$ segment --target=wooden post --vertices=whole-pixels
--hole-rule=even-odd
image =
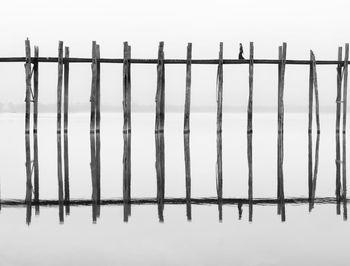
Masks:
[[[100,45],[96,45],[96,57],[97,61],[96,68],[96,133],[99,133],[100,131],[100,119],[101,115],[100,114],[100,61],[99,63],[100,55]]]
[[[67,133],[68,131],[68,116],[69,98],[69,60],[68,62],[69,56],[69,47],[65,47],[65,53],[64,72],[64,133]]]
[[[341,115],[342,91],[341,86],[342,88],[342,66],[340,62],[337,66],[337,88],[336,109],[336,190],[337,212],[338,216],[340,213],[340,208],[341,188],[341,161],[340,140],[340,123]],[[342,47],[338,47],[338,61],[342,61]]]
[[[222,112],[223,90],[223,44],[224,43],[220,42],[219,59],[219,63],[217,73],[217,153],[216,176],[216,182],[218,202],[219,214],[219,221],[222,222],[222,190],[223,186],[222,173]]]
[[[344,220],[347,220],[347,189],[346,168],[346,128],[347,106],[347,93],[348,71],[349,49],[349,45],[347,42],[345,45],[344,72],[343,87],[343,134],[342,138],[343,138],[342,160],[342,184],[343,190],[342,194],[343,204],[344,209],[343,210],[343,216]]]
[[[315,57],[313,52],[311,51],[312,62],[313,66],[313,81],[315,97],[316,118],[317,134],[320,134],[320,126],[319,109],[319,103],[318,88],[317,75],[316,66],[316,62]]]
[[[160,42],[159,45],[158,53],[157,72],[157,81],[156,102],[156,114],[155,131],[161,133],[159,132],[164,132],[164,126],[165,98],[165,79],[164,74],[165,76],[164,59],[164,42]]]
[[[32,90],[31,85],[31,53],[30,42],[28,38],[27,38],[25,42],[25,47],[26,61],[25,65],[26,85],[26,92],[25,103],[26,101],[25,108],[25,133],[29,135],[30,125],[30,110],[31,94]]]
[[[190,113],[191,93],[191,71],[192,51],[192,43],[188,43],[187,48],[187,54],[186,73],[186,82],[185,101],[184,120],[184,133],[189,133],[190,131]]]
[[[38,46],[35,46],[34,49],[34,54],[35,60],[33,69],[33,73],[34,93],[33,102],[34,100],[34,107],[33,121],[34,125],[33,132],[34,134],[37,133],[38,117],[38,62],[37,60],[39,56],[39,50]]]
[[[249,212],[249,221],[252,221],[252,208],[253,204],[251,204],[253,199],[253,177],[252,154],[252,135],[253,129],[252,125],[253,109],[253,73],[254,75],[253,68],[254,50],[254,46],[253,42],[250,42],[250,52],[249,75],[249,90],[248,109],[247,113],[248,118],[247,127],[247,144],[248,166],[248,190],[249,208],[251,209]]]
[[[131,131],[131,79],[130,75],[131,70],[130,66],[131,50],[131,46],[129,46],[127,42],[124,42],[124,50],[123,71],[123,108],[124,118],[123,133],[130,133]]]
[[[312,185],[313,171],[313,163],[312,136],[312,131],[313,109],[313,102],[314,76],[314,71],[313,69],[314,65],[312,62],[312,52],[310,49],[310,58],[311,64],[310,62],[309,79],[309,96],[308,117],[308,189],[309,201],[310,205],[309,206],[309,210],[311,210]]]
[[[92,76],[91,91],[90,100],[91,106],[90,104],[91,109],[90,114],[90,133],[95,133],[95,129],[96,113],[95,115],[96,107],[96,97],[97,77],[97,69],[96,50],[96,43],[94,40],[92,43],[92,63],[91,67],[92,71]]]
[[[282,215],[281,216],[282,221],[285,221],[285,214],[284,193],[283,170],[283,158],[284,150],[283,152],[284,146],[283,142],[284,124],[284,86],[285,68],[286,54],[287,44],[283,42],[283,46],[279,48],[279,50],[282,56],[280,66],[279,86],[278,101],[278,179],[279,189],[278,189]]]
[[[348,73],[348,69],[349,51],[349,45],[347,42],[345,45],[345,56],[344,60],[343,79],[343,134],[347,133],[346,132],[346,127],[347,109],[347,89]]]
[[[190,114],[191,92],[191,71],[192,49],[192,43],[188,43],[187,48],[187,52],[186,75],[186,83],[185,98],[184,121],[184,145],[185,167],[185,173],[186,195],[186,211],[187,221],[191,221],[192,217],[191,210],[191,177],[190,154],[190,135],[189,137],[190,129]]]
[[[61,131],[61,122],[62,102],[62,87],[63,67],[63,42],[61,41],[59,41],[58,54],[58,74],[57,93],[57,133],[60,133]]]
[[[223,44],[224,43],[220,42],[219,61],[219,63],[217,73],[217,133],[223,132],[222,131],[222,111],[223,91]]]

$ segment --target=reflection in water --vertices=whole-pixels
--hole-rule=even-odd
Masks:
[[[58,191],[59,211],[59,219],[60,223],[63,223],[64,221],[64,211],[63,213],[64,207],[64,197],[63,186],[62,167],[62,151],[61,134],[59,131],[57,134],[57,165],[58,185]]]
[[[343,174],[342,180],[343,184],[342,183],[343,189],[342,193],[343,192],[342,196],[343,200],[343,216],[344,220],[347,220],[347,190],[346,166],[346,135],[347,134],[343,133],[343,160],[342,164],[343,168],[342,174]]]
[[[95,224],[97,220],[100,216],[100,164],[100,134],[98,133],[90,133],[90,141],[91,161],[90,165],[91,169],[92,191],[92,219]]]
[[[32,209],[32,179],[31,181],[32,169],[31,155],[30,146],[30,134],[25,134],[25,140],[26,160],[25,164],[26,168],[26,193],[25,202],[27,207],[26,214],[26,223],[29,225],[31,223]]]
[[[65,131],[64,136],[64,197],[65,211],[66,215],[69,215],[70,213],[70,203],[69,205],[70,198],[69,179],[69,164],[68,145],[68,136],[67,131]]]
[[[39,173],[38,154],[38,140],[37,133],[34,133],[34,195],[35,211],[35,215],[39,215],[40,211],[39,198]]]
[[[249,221],[251,222],[253,218],[253,179],[252,156],[252,132],[249,132],[247,136],[247,143],[248,163],[248,167],[249,171],[248,178],[248,190],[249,208]],[[240,218],[241,216],[241,211],[240,213]]]
[[[284,222],[286,220],[285,211],[285,205],[284,190],[284,186],[283,167],[283,131],[281,134],[279,131],[278,136],[278,185],[278,214],[281,215],[281,220]]]
[[[124,142],[123,163],[123,191],[124,213],[124,221],[128,223],[128,219],[131,215],[131,206],[130,202],[131,198],[131,133],[125,133],[123,134]]]
[[[222,194],[223,183],[222,180],[222,136],[221,132],[218,132],[217,135],[217,154],[216,173],[216,185],[218,202],[219,220],[220,221],[222,221]]]
[[[312,168],[313,163],[312,162],[312,135],[310,131],[309,136],[309,157],[308,155],[309,161],[309,211],[310,211],[314,208],[314,204],[316,189],[317,178],[318,172],[319,153],[320,135],[321,134],[317,133],[316,145],[315,150],[315,161],[314,168]]]
[[[190,221],[192,220],[191,201],[191,175],[190,156],[190,136],[189,132],[184,134],[184,147],[185,167],[185,174],[186,180],[185,178],[186,192],[186,212],[187,220]]]
[[[164,138],[164,134],[162,133],[155,133],[156,155],[156,165],[157,187],[157,195],[158,213],[158,217],[160,222],[164,222],[163,210],[164,212],[164,207],[165,185],[165,157]]]

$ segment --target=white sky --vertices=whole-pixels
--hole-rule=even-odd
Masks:
[[[58,1],[38,0],[14,0],[1,2],[0,30],[1,34],[0,56],[24,56],[24,41],[26,37],[30,38],[32,45],[40,45],[40,56],[57,56],[58,41],[63,40],[65,45],[70,47],[72,57],[89,57],[91,53],[91,41],[96,40],[101,46],[101,57],[122,57],[122,42],[128,40],[132,47],[132,58],[156,58],[158,41],[165,41],[165,58],[185,58],[187,42],[193,42],[193,58],[217,58],[220,40],[224,42],[224,58],[237,58],[239,42],[243,42],[247,57],[249,40],[255,42],[255,58],[277,58],[277,46],[284,41],[288,42],[287,59],[309,59],[309,49],[314,50],[317,59],[336,59],[338,46],[350,40],[349,32],[350,18],[350,2],[345,0],[326,1],[322,0],[265,1],[257,0],[199,1],[179,0],[175,1],[157,0],[133,0],[123,1],[101,0],[97,1],[85,0],[62,0]],[[0,63],[0,102],[5,103],[9,102],[22,103],[24,98],[24,69],[22,63],[4,64]],[[224,105],[239,106],[246,104],[248,80],[248,66],[228,66],[224,66]],[[132,66],[132,99],[134,104],[153,105],[157,74],[154,65],[140,66]],[[215,66],[193,66],[193,95],[192,100],[194,105],[215,105]],[[275,105],[277,90],[277,66],[255,66],[255,90],[254,99],[256,105]],[[307,104],[308,66],[288,66],[286,71],[286,105],[303,105]],[[102,103],[120,105],[122,92],[121,65],[103,65],[101,77]],[[166,103],[170,105],[183,105],[184,99],[185,66],[166,66]],[[71,103],[88,102],[91,74],[89,64],[71,67]],[[54,103],[56,99],[57,68],[55,64],[40,64],[40,101],[44,103]],[[320,66],[318,70],[321,105],[334,105],[336,79],[334,66]]]

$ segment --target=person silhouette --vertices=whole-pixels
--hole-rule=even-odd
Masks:
[[[242,43],[240,43],[239,53],[239,57],[240,61],[242,59],[244,59],[243,54],[243,48]]]

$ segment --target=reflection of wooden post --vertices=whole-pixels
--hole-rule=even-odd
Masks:
[[[31,90],[32,92],[31,83],[31,54],[30,43],[29,39],[26,39],[25,43],[25,47],[26,61],[25,66],[26,84],[25,109],[25,133],[29,133],[30,127],[30,114]]]
[[[39,201],[39,172],[38,153],[38,138],[36,132],[34,135],[34,201],[36,205],[35,206],[35,215],[39,215],[39,208],[40,210]]]
[[[184,133],[189,133],[190,129],[190,113],[191,93],[191,70],[192,50],[192,44],[190,43],[188,43],[187,48],[187,54],[186,73],[186,84],[185,99],[185,103],[184,122]]]
[[[59,41],[58,56],[58,74],[57,93],[57,133],[60,133],[61,131],[61,122],[62,102],[62,87],[63,67],[63,42],[61,41]]]
[[[347,220],[347,186],[346,169],[346,134],[343,134],[343,165],[343,178],[342,176],[343,188],[342,196],[343,202],[343,219],[346,220]]]
[[[34,110],[33,119],[34,126],[33,130],[34,134],[37,132],[38,116],[38,69],[38,60],[37,60],[39,56],[39,49],[36,45],[34,48],[34,56],[36,60],[35,59],[33,70],[33,74],[34,92],[34,97],[33,97],[34,105],[33,112]]]
[[[69,56],[69,47],[65,47],[65,53],[64,72],[64,133],[67,133],[68,131],[68,115],[69,97],[69,60],[68,62]]]
[[[69,164],[68,145],[68,135],[66,132],[64,135],[64,198],[66,209],[66,215],[69,215],[70,213],[70,201],[69,174]]]
[[[29,134],[25,134],[25,144],[26,160],[25,164],[26,168],[26,196],[25,200],[27,208],[26,222],[29,225],[31,221],[32,195],[32,184],[31,177],[32,173],[31,164],[31,160],[30,141],[30,136]]]
[[[252,205],[253,197],[253,174],[252,147],[252,136],[253,128],[252,124],[253,110],[253,77],[254,71],[253,73],[254,68],[253,64],[254,54],[254,46],[253,42],[250,42],[250,52],[249,75],[249,89],[248,112],[247,135],[247,139],[248,166],[249,171],[248,178],[248,188],[249,210],[249,221],[252,221],[252,211],[253,203]]]

